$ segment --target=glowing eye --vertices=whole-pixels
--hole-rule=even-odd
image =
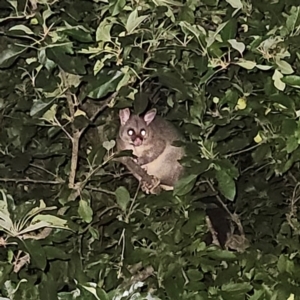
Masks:
[[[143,128],[140,132],[142,136],[145,136],[146,134],[146,132]]]
[[[133,129],[129,129],[127,132],[129,136],[135,135],[134,134],[134,130]]]

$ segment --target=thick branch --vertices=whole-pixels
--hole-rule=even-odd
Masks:
[[[123,157],[118,159],[116,159],[126,166],[131,173],[140,181],[144,181],[148,183],[149,184],[151,184],[152,180],[152,177],[143,169],[137,164],[129,157]]]
[[[76,170],[77,170],[78,158],[79,145],[80,133],[81,132],[77,131],[73,133],[72,146],[72,151],[71,164],[69,178],[69,187],[72,188],[73,188],[75,184]]]
[[[117,161],[119,161],[126,166],[128,170],[132,173],[135,178],[141,182],[145,182],[150,185],[151,185],[153,181],[153,177],[148,174],[141,166],[137,164],[129,157],[122,157],[117,159]],[[158,194],[161,190],[162,189],[158,186],[155,190],[155,194]]]

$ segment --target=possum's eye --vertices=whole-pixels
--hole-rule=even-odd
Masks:
[[[141,135],[144,136],[146,135],[146,130],[142,129],[140,132]]]
[[[134,130],[133,129],[129,129],[127,132],[129,136],[135,135],[134,134]]]

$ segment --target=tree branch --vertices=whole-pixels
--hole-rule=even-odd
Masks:
[[[0,178],[0,182],[9,182],[22,183],[20,182],[27,183],[43,184],[47,184],[54,185],[62,184],[65,182],[63,181],[54,181],[48,180],[50,181],[44,180],[38,180],[26,178],[22,179],[23,178]]]

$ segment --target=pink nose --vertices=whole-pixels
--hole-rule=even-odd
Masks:
[[[133,141],[134,146],[138,146],[142,145],[142,139],[138,137]]]

